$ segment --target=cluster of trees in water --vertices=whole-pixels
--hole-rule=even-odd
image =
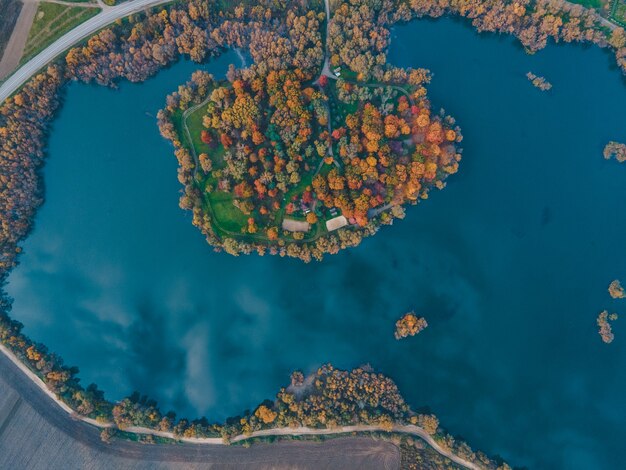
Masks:
[[[597,320],[597,324],[599,328],[599,334],[603,342],[607,343],[611,343],[614,339],[614,335],[612,331],[612,326],[610,322],[618,319],[618,314],[614,313],[609,314],[608,310],[603,310],[598,316]]]
[[[537,88],[542,91],[548,91],[552,88],[552,84],[544,77],[538,76],[531,72],[527,72],[526,76],[531,83]]]
[[[618,313],[610,313],[606,310],[603,310],[598,316],[596,321],[599,328],[598,332],[603,342],[607,343],[611,343],[614,339],[611,322],[618,319]],[[609,284],[608,291],[612,299],[622,299],[626,298],[626,292],[619,280],[616,279]]]
[[[396,322],[394,335],[397,340],[416,335],[429,326],[425,318],[416,316],[414,312],[409,312],[404,315]]]
[[[603,155],[605,159],[609,160],[613,158],[619,162],[622,163],[626,161],[626,144],[613,141],[608,142],[603,151]]]

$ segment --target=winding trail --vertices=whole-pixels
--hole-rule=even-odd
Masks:
[[[41,379],[15,356],[8,348],[0,343],[0,352],[6,359],[0,359],[0,376],[7,377],[16,373],[15,368],[19,369],[28,380],[21,381],[17,380],[10,381],[22,398],[28,401],[38,401],[41,407],[57,409],[63,411],[65,415],[72,418],[71,422],[79,421],[101,429],[115,427],[113,423],[101,423],[93,419],[79,415],[47,388]],[[306,427],[292,428],[288,427],[260,430],[247,435],[239,435],[232,438],[227,442],[220,437],[196,438],[179,437],[170,432],[163,432],[136,426],[126,428],[125,430],[139,435],[149,435],[167,438],[180,442],[205,446],[217,446],[224,447],[231,443],[235,443],[258,437],[285,436],[326,436],[370,432],[385,432],[390,430],[378,425],[355,425],[351,426],[343,426],[331,429],[318,429]],[[395,424],[390,431],[418,437],[427,442],[437,453],[470,470],[482,470],[479,466],[460,457],[439,445],[423,428],[413,425]],[[62,429],[67,426],[60,421],[56,425]],[[23,382],[30,382],[30,387]]]
[[[68,49],[108,25],[119,19],[154,6],[170,3],[173,0],[132,0],[114,7],[106,8],[102,12],[74,28],[49,46],[36,56],[21,67],[0,86],[0,103],[9,97],[16,91],[34,74]]]
[[[400,451],[392,442],[358,436],[342,437],[321,441],[286,440],[273,443],[256,443],[248,448],[241,445],[200,445],[179,442],[170,444],[148,445],[123,439],[114,439],[110,445],[101,441],[100,429],[73,418],[60,408],[53,405],[45,394],[4,355],[0,353],[0,469],[58,470],[76,469],[105,470],[285,470],[289,469],[312,470],[339,468],[358,468],[362,470],[397,470],[400,466]]]

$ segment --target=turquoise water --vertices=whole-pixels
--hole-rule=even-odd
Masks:
[[[626,301],[612,301],[605,288],[616,277],[626,281],[626,166],[603,160],[600,153],[607,140],[626,141],[626,86],[608,54],[594,48],[556,46],[529,57],[511,39],[478,35],[461,22],[422,21],[394,29],[390,60],[399,66],[426,66],[436,74],[429,91],[436,107],[445,106],[463,128],[465,150],[460,172],[423,204],[409,209],[406,218],[355,248],[312,265],[276,257],[236,257],[214,253],[177,204],[180,189],[171,147],[159,136],[154,117],[167,95],[188,78],[196,66],[183,62],[141,85],[123,84],[118,91],[73,84],[52,132],[45,176],[46,202],[39,212],[20,265],[10,277],[8,291],[15,299],[13,316],[26,324],[26,333],[80,367],[84,382],[98,382],[113,399],[138,389],[186,415],[223,419],[273,396],[294,368],[311,371],[326,361],[347,369],[368,362],[394,379],[413,408],[428,405],[449,429],[490,454],[500,454],[515,465],[546,469],[610,469],[622,466],[621,445],[626,438],[625,317],[615,323],[616,342],[607,346],[600,341],[594,320],[604,308],[626,314]],[[399,342],[393,338],[394,320],[411,308],[428,317],[429,328],[416,337]],[[547,77],[555,86],[547,95],[532,87],[524,76],[528,70]],[[231,53],[205,67],[216,74],[223,74],[236,55]]]

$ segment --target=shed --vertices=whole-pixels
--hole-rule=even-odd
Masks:
[[[285,218],[282,223],[282,229],[292,232],[308,232],[310,228],[310,224],[308,222]]]
[[[326,227],[329,232],[336,230],[345,226],[348,225],[348,221],[345,216],[341,215],[336,217],[335,217],[326,221]]]

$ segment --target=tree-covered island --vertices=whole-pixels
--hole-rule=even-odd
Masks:
[[[329,25],[328,53],[322,50],[323,15],[310,12],[303,17],[286,16],[292,50],[277,37],[270,50],[250,48],[255,64],[244,70],[229,69],[228,80],[215,81],[209,74],[197,71],[189,82],[167,98],[167,106],[158,115],[162,135],[173,142],[179,163],[179,179],[186,188],[180,206],[193,211],[193,222],[206,235],[209,243],[232,254],[256,252],[293,256],[308,261],[359,243],[363,237],[375,234],[379,227],[405,215],[402,206],[426,198],[431,187],[443,188],[446,176],[456,172],[461,156],[457,146],[462,136],[452,117],[432,113],[424,85],[431,79],[426,69],[399,69],[384,63],[389,30],[373,26],[374,12],[361,2],[341,3]],[[353,34],[345,34],[347,21],[354,26]],[[364,41],[355,42],[354,30]]]

